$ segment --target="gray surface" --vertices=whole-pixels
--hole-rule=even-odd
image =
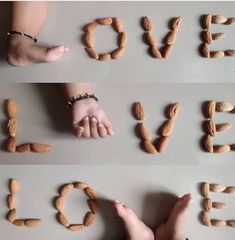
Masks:
[[[208,228],[200,224],[198,219],[198,215],[201,209],[200,205],[202,198],[198,191],[198,184],[202,181],[206,181],[231,185],[235,184],[234,179],[234,171],[229,167],[209,167],[163,166],[157,166],[150,168],[146,166],[106,166],[51,166],[2,166],[0,169],[0,190],[1,194],[0,198],[1,206],[0,220],[1,236],[5,239],[15,239],[15,238],[28,240],[32,238],[36,240],[46,239],[57,240],[67,239],[108,240],[115,240],[119,239],[120,226],[118,221],[114,215],[109,201],[113,199],[121,199],[127,206],[131,206],[146,223],[155,226],[165,216],[175,200],[175,194],[179,196],[187,192],[191,192],[194,200],[192,210],[189,217],[189,223],[187,227],[187,236],[191,239],[224,239],[231,240],[235,238],[235,233],[234,229],[228,227],[222,228]],[[57,195],[57,190],[62,184],[74,181],[84,181],[97,191],[100,204],[101,210],[94,224],[88,229],[84,230],[79,233],[74,233],[67,230],[56,222],[55,217],[56,211],[51,203],[53,198]],[[12,176],[20,181],[22,190],[17,195],[17,208],[19,217],[39,217],[43,219],[43,223],[40,227],[33,229],[20,229],[8,223],[5,218],[7,210],[5,203],[5,199],[8,193],[8,181]],[[65,214],[73,222],[80,222],[87,208],[83,193],[74,192],[65,200]],[[222,219],[234,219],[235,215],[234,196],[225,194],[211,194],[213,201],[221,201],[228,204],[228,208],[221,210],[213,210],[210,217]]]
[[[235,69],[234,64],[234,58],[212,59],[204,59],[198,53],[198,48],[201,42],[199,37],[201,29],[199,22],[200,16],[207,13],[216,14],[222,14],[229,17],[234,16],[235,2],[229,2],[51,2],[49,5],[49,17],[44,29],[39,36],[42,43],[55,44],[64,43],[70,47],[70,53],[57,63],[36,65],[23,68],[13,68],[2,62],[0,66],[0,81],[41,82],[90,81],[99,83],[116,82],[215,82],[233,81]],[[101,62],[90,59],[87,55],[81,42],[82,27],[96,18],[105,16],[117,16],[121,18],[124,23],[124,28],[127,33],[129,39],[125,54],[121,59],[117,61]],[[178,33],[177,40],[171,57],[165,61],[161,61],[151,58],[147,53],[147,46],[143,43],[142,38],[143,31],[140,26],[140,17],[148,15],[154,23],[154,35],[160,43],[168,30],[167,24],[170,18],[177,16],[182,16],[183,20],[182,25]],[[110,27],[104,28],[100,27],[95,33],[96,47],[100,52],[105,52],[116,48],[116,37],[114,32]],[[234,26],[224,26],[214,25],[211,32],[225,32],[227,35],[225,39],[221,41],[214,42],[212,46],[213,50],[235,48],[234,44],[235,40],[235,30]],[[0,34],[6,30],[6,24],[0,28]],[[3,23],[6,17],[2,16],[1,18]]]
[[[71,164],[75,163],[82,164],[142,164],[146,165],[157,164],[187,164],[218,165],[234,165],[235,151],[223,154],[210,154],[201,150],[199,143],[203,133],[201,127],[204,118],[201,111],[202,102],[212,99],[219,101],[227,101],[235,103],[234,90],[233,84],[173,84],[124,84],[99,84],[95,90],[101,101],[101,105],[113,122],[115,136],[104,139],[78,139],[71,134],[69,109],[64,105],[63,96],[57,84],[0,84],[0,102],[3,110],[4,100],[11,97],[17,100],[21,109],[18,119],[19,127],[17,139],[18,143],[33,142],[49,143],[53,145],[52,153],[44,154],[27,153],[23,154],[17,153],[13,154],[1,151],[1,163],[10,164]],[[175,122],[175,127],[166,152],[162,154],[150,155],[141,150],[139,145],[140,141],[135,133],[136,120],[132,117],[131,108],[132,104],[138,100],[142,102],[146,110],[147,118],[146,123],[155,139],[157,137],[156,131],[165,119],[164,110],[168,103],[179,101],[181,105],[179,114]],[[234,128],[225,132],[216,134],[215,143],[220,144],[231,144],[235,142],[234,135]],[[215,119],[216,123],[230,122],[235,126],[234,114],[224,113],[217,113]],[[2,111],[1,118],[3,130],[6,117]],[[7,135],[1,134],[2,144]]]

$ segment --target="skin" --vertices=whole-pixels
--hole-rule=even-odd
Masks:
[[[8,45],[7,60],[10,65],[19,67],[37,63],[44,63],[53,62],[59,60],[63,55],[69,51],[69,49],[63,45],[49,47],[45,47],[34,43],[33,40],[29,39],[28,37],[16,35],[11,35],[8,40]],[[26,33],[30,35],[35,37],[39,34],[42,29],[47,17],[48,2],[12,2],[12,17],[11,30]]]
[[[177,201],[170,214],[167,221],[163,223],[154,231],[142,222],[133,211],[133,210],[127,207],[117,200],[113,202],[114,207],[116,210],[118,215],[123,221],[127,234],[127,239],[130,240],[186,240],[186,232],[185,225],[186,227],[187,218],[190,208],[192,200],[190,194],[186,194]]]
[[[110,121],[100,105],[96,100],[91,98],[85,99],[74,103],[71,109],[72,121],[73,131],[75,136],[79,137],[92,138],[112,136],[114,134],[111,122]],[[86,93],[90,94],[94,94],[94,85],[87,83],[67,83],[62,85],[65,92],[66,97],[69,99],[74,96],[82,95]]]

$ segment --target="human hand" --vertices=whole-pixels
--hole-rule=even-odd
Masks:
[[[80,137],[84,137],[88,138],[90,137],[94,138],[101,137],[103,138],[107,136],[111,136],[115,133],[113,133],[112,125],[110,121],[103,110],[98,102],[93,99],[85,99],[75,103],[72,107],[72,121],[73,129],[75,136]]]

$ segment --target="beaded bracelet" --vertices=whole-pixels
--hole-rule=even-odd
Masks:
[[[34,37],[29,35],[29,34],[24,33],[22,32],[14,31],[10,31],[6,33],[7,35],[8,36],[13,35],[17,34],[15,35],[25,36],[33,40],[35,43],[38,42],[37,38]]]
[[[82,100],[91,98],[97,101],[98,101],[98,98],[94,95],[96,94],[90,94],[86,93],[83,95],[80,94],[78,97],[72,97],[71,99],[67,101],[67,105],[70,107],[72,107],[74,103],[75,103]]]

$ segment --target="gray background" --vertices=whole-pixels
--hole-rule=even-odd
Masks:
[[[197,51],[201,41],[200,36],[201,29],[200,22],[201,15],[209,13],[214,14],[220,14],[230,17],[234,16],[235,2],[49,2],[49,16],[46,24],[39,37],[40,43],[57,44],[63,43],[70,47],[70,53],[57,63],[35,65],[24,68],[13,68],[8,66],[4,60],[0,66],[0,81],[41,82],[90,81],[99,83],[120,82],[221,82],[234,80],[235,64],[234,58],[212,59],[203,59]],[[107,16],[117,16],[121,18],[124,24],[124,29],[128,34],[128,41],[125,54],[122,58],[117,61],[100,62],[89,58],[84,50],[84,46],[81,41],[81,37],[83,33],[82,27],[97,18]],[[147,47],[142,39],[143,30],[140,26],[140,21],[141,17],[146,15],[150,17],[154,25],[154,34],[160,45],[163,38],[168,31],[168,21],[173,17],[178,16],[182,16],[183,20],[177,38],[172,55],[169,59],[161,61],[150,57],[147,52]],[[95,33],[96,49],[100,52],[106,52],[116,48],[116,35],[111,27],[99,27]],[[212,25],[211,32],[225,32],[227,36],[224,40],[213,42],[211,49],[216,50],[235,49],[235,26]],[[0,15],[0,34],[7,30],[6,17]],[[6,4],[1,3],[1,9],[7,8]],[[6,9],[5,15],[9,16]],[[4,47],[2,43],[2,52]]]
[[[144,221],[153,227],[164,218],[175,201],[175,195],[180,196],[186,192],[191,192],[194,200],[192,210],[189,217],[189,223],[187,227],[187,236],[191,239],[217,239],[230,240],[234,239],[235,234],[234,229],[228,227],[220,228],[209,228],[204,226],[199,223],[198,216],[201,209],[200,205],[202,198],[198,192],[199,182],[206,181],[228,185],[234,184],[234,171],[231,167],[196,166],[192,167],[182,166],[161,166],[150,168],[147,166],[141,166],[131,165],[118,167],[109,165],[99,166],[95,165],[87,166],[25,166],[2,166],[0,169],[0,190],[1,194],[0,199],[1,204],[0,219],[1,234],[6,239],[15,239],[15,238],[28,240],[32,238],[36,240],[46,239],[57,240],[67,239],[106,240],[115,240],[120,239],[120,224],[114,214],[110,205],[110,200],[115,199],[121,199],[127,206],[131,206]],[[67,230],[56,222],[55,217],[56,211],[52,204],[52,200],[58,194],[57,191],[60,186],[65,183],[73,182],[74,181],[84,181],[97,191],[101,209],[95,222],[92,226],[78,233],[74,233]],[[40,227],[33,229],[20,229],[8,223],[5,217],[7,210],[5,203],[8,192],[8,180],[12,177],[18,179],[21,184],[21,190],[17,195],[17,208],[19,217],[39,217],[43,219],[43,223]],[[87,210],[86,199],[83,193],[74,191],[65,201],[65,213],[71,222],[79,223]],[[220,201],[228,204],[228,208],[221,210],[214,210],[210,213],[212,218],[227,219],[235,219],[234,195],[222,194],[218,194],[212,193],[211,197],[213,201]]]
[[[21,109],[18,118],[18,143],[35,142],[49,143],[53,145],[53,150],[49,154],[19,153],[13,154],[1,151],[1,163],[10,164],[96,164],[142,164],[146,165],[159,164],[173,164],[234,165],[235,152],[220,154],[210,154],[201,150],[199,142],[203,134],[201,121],[205,120],[201,110],[203,102],[213,99],[217,101],[228,101],[235,104],[233,84],[188,84],[184,83],[158,84],[125,84],[99,84],[96,88],[96,94],[100,99],[100,103],[112,121],[115,133],[114,137],[108,137],[104,139],[78,139],[72,135],[69,110],[66,106],[59,84],[1,84],[0,96],[0,103],[4,109],[4,100],[10,97],[17,101]],[[179,101],[181,105],[179,114],[175,122],[175,126],[167,150],[162,154],[151,155],[142,151],[139,145],[140,141],[135,132],[136,121],[132,115],[131,108],[134,101],[141,101],[145,108],[147,116],[146,123],[151,132],[154,139],[158,136],[156,133],[159,127],[165,119],[164,110],[169,103]],[[234,128],[216,135],[214,142],[218,144],[230,144],[235,143]],[[217,113],[215,117],[215,123],[230,122],[235,126],[235,115],[231,113]],[[6,118],[3,110],[1,116],[2,129],[4,133]],[[2,148],[4,148],[4,141],[6,134],[1,134]]]

